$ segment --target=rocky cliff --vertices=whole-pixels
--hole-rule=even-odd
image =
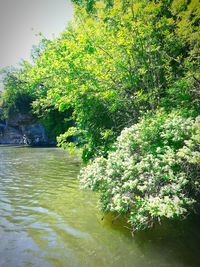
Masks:
[[[0,144],[19,144],[40,145],[46,145],[51,143],[46,134],[44,127],[39,123],[37,121],[32,115],[26,114],[17,114],[11,117],[6,121],[1,121],[0,124]]]

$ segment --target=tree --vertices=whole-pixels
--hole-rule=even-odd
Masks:
[[[156,110],[157,107],[166,105],[172,96],[177,99],[172,105],[181,105],[183,98],[187,98],[189,103],[194,103],[199,88],[197,70],[197,42],[189,40],[191,36],[183,33],[183,25],[188,18],[183,12],[189,12],[190,4],[184,4],[181,10],[177,9],[176,1],[166,1],[116,1],[107,8],[107,2],[97,1],[78,1],[81,6],[91,3],[95,8],[95,12],[88,12],[84,8],[77,6],[75,12],[75,22],[68,26],[61,36],[48,44],[46,48],[36,60],[34,68],[34,80],[38,80],[42,86],[38,90],[38,99],[36,109],[54,104],[53,105],[60,111],[72,110],[72,118],[78,131],[70,130],[60,138],[62,145],[66,147],[69,134],[75,133],[80,140],[77,142],[78,146],[83,145],[83,158],[87,160],[96,155],[106,155],[112,144],[123,128],[137,122],[139,117],[148,110]],[[182,99],[178,99],[177,94],[178,83],[184,85],[184,93],[182,89]],[[195,25],[191,30],[194,36],[197,36],[197,28]],[[196,21],[197,14],[192,11],[195,17],[191,20]],[[194,66],[188,68],[188,63]]]

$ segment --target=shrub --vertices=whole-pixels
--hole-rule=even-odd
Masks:
[[[156,222],[160,222],[165,219],[180,219],[184,217],[195,208],[195,204],[199,196],[200,184],[199,170],[200,156],[199,148],[200,134],[200,117],[194,118],[185,118],[174,112],[168,115],[161,111],[152,116],[148,115],[138,123],[129,128],[125,128],[117,140],[114,151],[109,152],[107,159],[101,157],[96,159],[82,170],[80,174],[80,178],[84,187],[100,192],[100,201],[104,212],[116,212],[121,215],[127,215],[129,223],[132,225],[134,231],[140,230],[151,227]]]

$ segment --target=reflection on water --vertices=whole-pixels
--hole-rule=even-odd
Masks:
[[[75,157],[67,155],[64,151],[52,148],[4,147],[0,147],[0,267],[12,267],[37,266],[45,267],[49,266],[68,267],[166,267],[200,267],[200,243],[199,218],[194,218],[181,223],[176,223],[160,226],[155,229],[137,234],[133,239],[128,229],[123,227],[119,221],[113,221],[107,216],[102,221],[102,215],[97,206],[97,197],[94,193],[78,189],[79,185],[76,179],[80,166],[79,160]]]

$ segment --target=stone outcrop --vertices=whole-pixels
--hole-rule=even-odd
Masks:
[[[36,120],[32,115],[26,114],[16,114],[16,115],[6,121],[1,121],[0,124],[0,144],[18,144],[39,145],[47,145],[51,143],[46,134],[46,132],[43,126],[39,123]]]

